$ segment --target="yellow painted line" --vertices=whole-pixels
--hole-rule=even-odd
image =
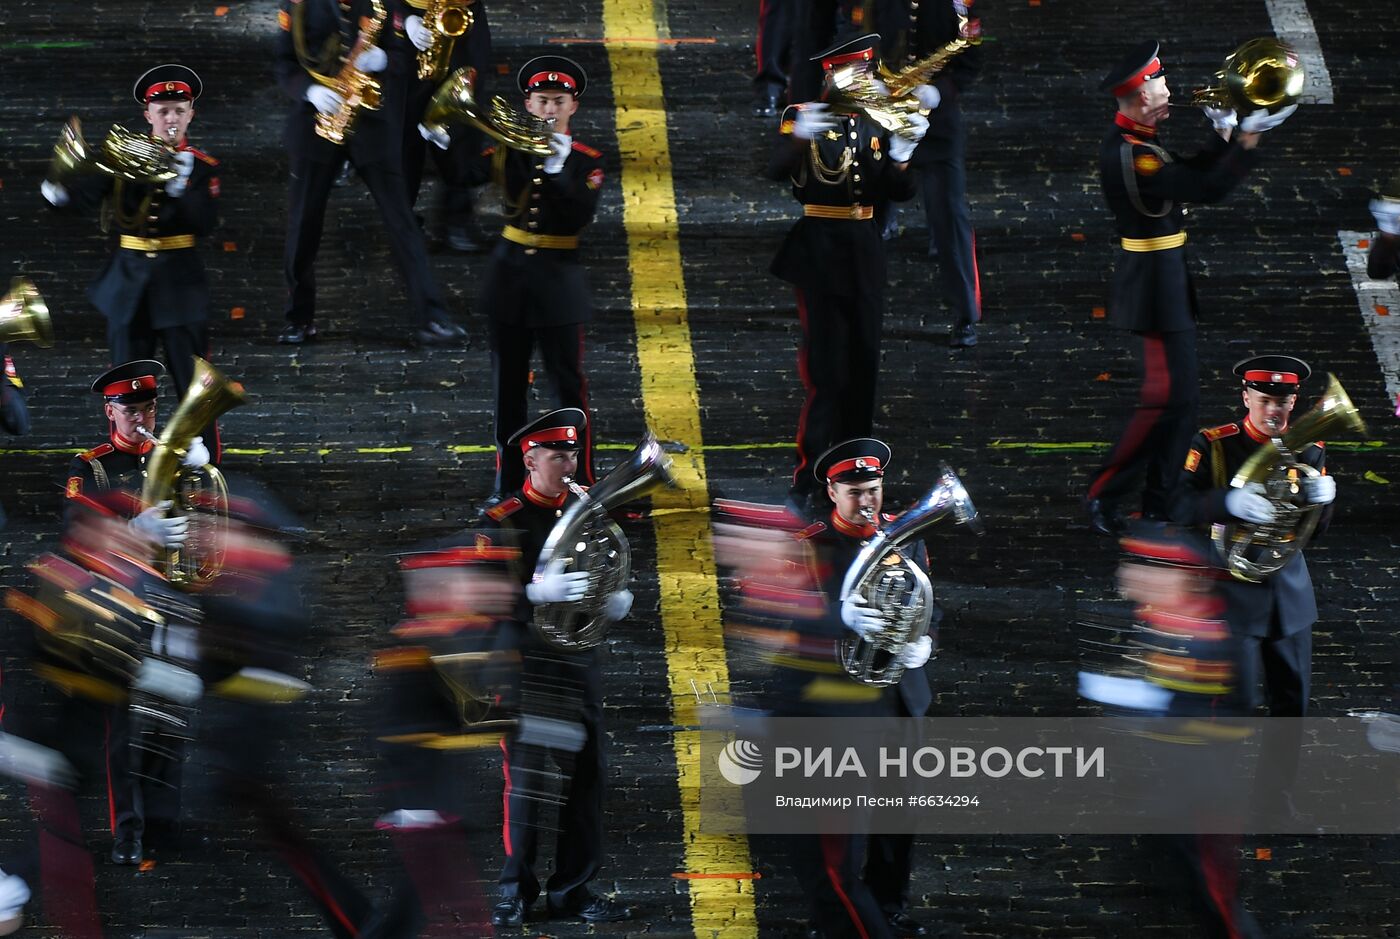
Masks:
[[[684,443],[686,452],[673,455],[673,474],[681,487],[654,495],[652,519],[657,545],[661,614],[675,726],[698,726],[696,687],[727,695],[729,682],[708,511],[708,495],[697,386],[679,244],[678,220],[656,43],[608,44],[622,172],[621,182],[641,386],[647,423],[660,439]],[[699,732],[682,729],[673,738],[684,829],[684,867],[687,874],[724,874],[753,870],[746,837],[700,832],[699,803]],[[693,932],[698,939],[734,939],[757,936],[752,880],[702,877],[687,880]],[[604,37],[660,39],[655,0],[603,0]]]

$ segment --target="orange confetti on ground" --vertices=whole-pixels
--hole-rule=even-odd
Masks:
[[[1029,0],[1029,7],[1038,7],[1041,5],[1040,0]]]
[[[1337,171],[1340,176],[1350,176],[1352,173],[1351,169],[1347,167],[1339,167]]]
[[[230,319],[243,319],[247,311],[242,306],[232,308],[230,312]]]
[[[1099,382],[1105,382],[1111,379],[1111,372],[1103,372],[1098,375],[1095,380]]]
[[[1106,309],[1103,307],[1094,307],[1092,310],[1092,317],[1098,319],[1106,317]]]
[[[228,13],[229,9],[227,6],[220,6],[215,8],[214,15],[217,16],[224,16]]]
[[[238,249],[236,243],[231,241],[226,241],[222,243],[224,252],[234,252]]]
[[[510,66],[506,63],[501,63],[497,65],[497,73],[500,75],[508,75],[510,72]]]
[[[1255,853],[1256,860],[1267,861],[1272,860],[1272,850],[1269,848],[1256,848]]]
[[[1080,232],[1071,233],[1071,239],[1076,242],[1083,242],[1086,240],[1086,236]]]
[[[144,873],[151,871],[156,867],[156,861],[148,859],[141,862],[138,867],[138,871]]]
[[[1378,316],[1389,316],[1389,310],[1387,306],[1379,304],[1375,305],[1375,311]]]

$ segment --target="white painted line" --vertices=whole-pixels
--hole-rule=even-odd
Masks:
[[[1375,232],[1338,231],[1338,236],[1362,316],[1371,337],[1373,347],[1381,368],[1391,405],[1395,406],[1400,395],[1400,287],[1394,279],[1378,281],[1369,279],[1366,274],[1366,260],[1368,249],[1360,246],[1369,243]]]
[[[1277,38],[1290,44],[1297,52],[1306,72],[1306,81],[1301,98],[1303,102],[1319,104],[1334,104],[1331,79],[1323,56],[1319,39],[1305,0],[1265,0]]]

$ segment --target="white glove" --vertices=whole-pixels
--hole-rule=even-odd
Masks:
[[[57,751],[17,736],[0,731],[0,777],[6,776],[37,784],[72,788],[78,778],[76,771],[67,758]],[[14,895],[9,892],[17,886],[8,880],[0,870],[0,922],[3,922],[8,900]],[[15,905],[23,905],[27,900],[27,893]],[[19,881],[18,887],[23,887],[25,882]]]
[[[182,466],[189,468],[201,468],[210,462],[210,454],[202,439],[202,436],[196,436],[191,442],[181,462]]]
[[[568,135],[552,132],[548,143],[552,154],[545,159],[543,166],[545,174],[555,175],[561,172],[572,148],[572,138]]]
[[[1283,123],[1297,109],[1298,105],[1293,104],[1273,114],[1264,109],[1257,110],[1239,121],[1239,130],[1248,133],[1261,133],[1275,128]]]
[[[611,594],[604,603],[603,616],[610,621],[617,622],[627,616],[633,604],[633,595],[628,589],[622,589]]]
[[[1253,524],[1264,524],[1274,521],[1275,509],[1271,502],[1263,496],[1246,489],[1232,489],[1225,498],[1225,508],[1234,517]]]
[[[62,207],[70,203],[70,197],[65,187],[58,183],[47,181],[41,183],[41,194],[53,207]]]
[[[526,598],[534,605],[555,602],[573,602],[583,598],[587,591],[589,576],[586,572],[580,571],[565,573],[561,569],[552,566],[536,581],[525,586]]]
[[[1229,130],[1237,126],[1238,120],[1236,113],[1233,109],[1220,109],[1209,107],[1204,107],[1203,112],[1217,131]]]
[[[132,682],[132,689],[145,692],[184,705],[192,705],[202,697],[204,685],[201,679],[192,671],[157,659],[142,659],[140,668]]]
[[[828,104],[821,102],[809,102],[799,106],[792,132],[793,137],[800,140],[810,140],[825,132],[835,129],[840,121],[835,115],[828,113]]]
[[[327,115],[336,113],[343,106],[344,100],[338,93],[322,85],[312,84],[305,93],[305,99],[314,106],[318,112]]]
[[[149,508],[130,520],[128,524],[132,529],[157,545],[169,549],[174,549],[182,546],[188,536],[188,518],[182,517],[164,518],[164,513],[174,504],[169,500],[165,500]]]
[[[920,84],[913,89],[913,93],[923,109],[931,111],[938,108],[941,102],[941,94],[935,86],[928,84]]]
[[[1332,503],[1336,497],[1336,483],[1333,477],[1325,475],[1314,477],[1306,477],[1301,480],[1301,486],[1304,497],[1309,505],[1326,505]]]
[[[388,61],[387,53],[381,48],[377,46],[371,46],[358,56],[355,63],[355,67],[358,71],[370,74],[383,71],[387,67]]]
[[[405,21],[405,30],[411,42],[418,51],[425,51],[432,45],[434,37],[432,31],[424,26],[422,18],[415,15],[407,17]]]
[[[915,669],[923,667],[931,657],[932,647],[932,638],[926,635],[913,642],[906,643],[899,653],[899,664],[905,669]]]
[[[417,126],[419,132],[423,139],[432,143],[443,150],[447,150],[450,146],[451,140],[450,134],[444,129],[429,129],[426,124],[419,123]]]
[[[919,142],[927,128],[927,120],[913,114],[910,118],[911,122],[916,118],[924,123],[921,129],[917,129],[918,137],[913,139],[899,134],[891,134],[889,146],[889,157],[897,163],[907,163],[912,156]]]
[[[172,197],[177,198],[183,195],[188,185],[189,178],[192,173],[195,157],[193,153],[188,151],[178,151],[172,161],[172,165],[178,175],[166,182],[165,192]]]
[[[841,618],[843,623],[863,639],[884,631],[884,622],[881,614],[867,606],[864,599],[858,595],[852,594],[842,603]]]
[[[7,875],[0,869],[0,926],[6,927],[6,932],[14,932],[8,927],[22,924],[23,908],[30,898],[30,891],[26,882],[17,875]]]
[[[1381,232],[1392,235],[1400,236],[1400,202],[1392,199],[1376,199],[1369,202],[1369,207]],[[58,206],[63,203],[53,203]]]

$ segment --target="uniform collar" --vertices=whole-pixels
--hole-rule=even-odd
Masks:
[[[830,515],[833,528],[844,535],[864,539],[872,538],[876,533],[879,527],[874,523],[859,525],[855,525],[845,520],[834,508]]]
[[[1152,126],[1142,124],[1128,117],[1121,112],[1116,112],[1114,119],[1115,124],[1119,127],[1128,130],[1137,135],[1145,137],[1156,137],[1156,128]]]
[[[1263,443],[1272,439],[1271,435],[1254,426],[1247,415],[1243,420],[1242,425],[1245,431],[1252,440],[1258,443]],[[1286,423],[1284,427],[1280,432],[1280,437],[1287,428]]]
[[[521,492],[527,500],[540,507],[558,509],[562,507],[569,494],[567,489],[554,498],[548,497],[536,491],[527,478]]]
[[[114,448],[121,452],[139,456],[144,456],[154,447],[154,442],[148,439],[142,439],[138,441],[130,441],[120,435],[117,431],[113,430],[110,435],[110,440]]]

